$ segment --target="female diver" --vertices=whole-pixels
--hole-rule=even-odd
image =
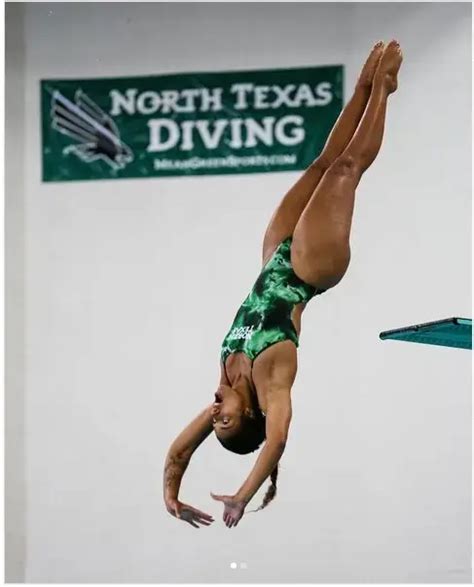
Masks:
[[[373,47],[360,73],[353,95],[339,116],[321,153],[284,197],[270,221],[263,241],[263,268],[253,288],[239,310],[221,348],[221,376],[214,402],[203,410],[176,438],[169,449],[165,462],[163,486],[165,504],[169,513],[197,528],[213,523],[213,517],[178,500],[178,493],[183,475],[194,451],[214,431],[221,444],[230,451],[241,454],[252,452],[265,443],[250,474],[235,495],[210,495],[224,504],[223,520],[229,528],[237,525],[248,503],[269,476],[272,482],[259,509],[266,506],[275,496],[278,463],[284,451],[291,419],[291,391],[297,369],[297,350],[302,312],[311,298],[337,285],[345,274],[350,260],[350,233],[356,188],[365,170],[371,165],[379,151],[382,141],[388,96],[397,89],[397,76],[402,60],[402,53],[398,42],[392,41],[385,46],[381,41]]]

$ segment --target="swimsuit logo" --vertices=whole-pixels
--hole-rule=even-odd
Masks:
[[[57,90],[53,92],[51,103],[51,110],[52,128],[65,135],[75,140],[79,144],[69,145],[63,149],[63,155],[73,154],[86,163],[90,163],[100,159],[109,165],[114,170],[122,169],[134,159],[133,152],[126,144],[121,141],[119,132],[113,120],[79,88],[75,94],[75,103],[71,102]]]
[[[235,340],[244,339],[249,340],[253,333],[254,327],[253,325],[250,327],[246,326],[244,327],[235,327],[231,332],[229,336],[229,340]]]

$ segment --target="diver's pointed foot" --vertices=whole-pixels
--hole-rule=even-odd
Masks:
[[[357,84],[362,87],[369,88],[372,86],[373,78],[384,49],[384,41],[378,41],[372,48],[370,53],[360,73]]]
[[[398,86],[398,73],[403,60],[403,56],[400,45],[396,40],[392,40],[385,48],[377,68],[374,79],[380,79],[385,85],[389,93],[395,92]]]

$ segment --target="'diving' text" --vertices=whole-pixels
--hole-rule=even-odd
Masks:
[[[287,115],[278,119],[272,116],[268,116],[258,120],[251,118],[242,118],[207,120],[187,120],[179,122],[166,118],[149,120],[150,139],[147,152],[163,152],[177,147],[182,151],[191,151],[195,146],[196,139],[200,140],[208,150],[217,149],[223,142],[232,149],[251,148],[260,145],[272,146],[276,143],[286,146],[293,146],[302,142],[305,138],[304,121],[303,117],[296,115]]]

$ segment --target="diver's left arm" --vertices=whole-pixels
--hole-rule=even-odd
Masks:
[[[172,443],[167,453],[163,475],[163,495],[166,508],[171,515],[187,522],[196,528],[201,524],[208,525],[213,521],[212,516],[181,501],[178,497],[182,479],[194,452],[209,435],[213,431],[212,420],[212,406],[208,406],[195,417],[184,429]]]

